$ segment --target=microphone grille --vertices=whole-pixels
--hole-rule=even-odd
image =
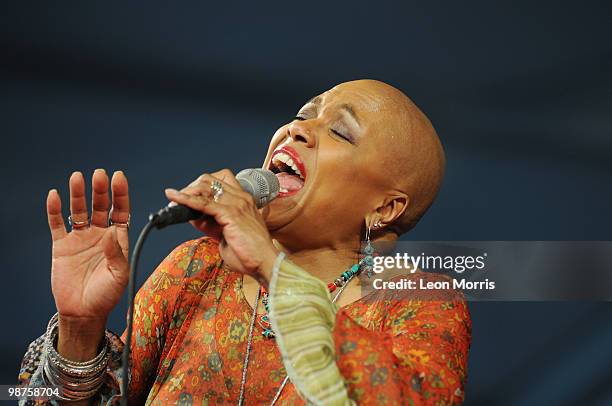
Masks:
[[[260,208],[266,205],[278,195],[280,189],[280,185],[278,180],[274,173],[268,170],[259,168],[253,168],[240,171],[236,176],[236,178],[244,190],[249,193],[254,197],[257,207]]]

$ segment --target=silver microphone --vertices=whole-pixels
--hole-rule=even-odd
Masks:
[[[236,179],[240,184],[243,190],[252,195],[258,208],[262,208],[272,200],[277,197],[280,189],[280,185],[278,180],[274,173],[268,170],[259,168],[243,169],[236,175]],[[149,216],[149,219],[156,228],[160,229],[170,225],[182,223],[201,218],[205,215],[198,211],[183,205],[179,204],[164,207],[156,213]]]

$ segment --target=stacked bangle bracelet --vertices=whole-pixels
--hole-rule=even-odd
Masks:
[[[106,370],[110,357],[109,342],[106,336],[103,348],[99,354],[91,360],[83,362],[77,362],[69,360],[59,354],[55,347],[58,334],[58,314],[56,313],[49,322],[45,336],[43,370],[43,376],[46,384],[61,387],[61,395],[58,397],[62,400],[73,401],[83,400],[93,397],[100,389],[104,382]]]

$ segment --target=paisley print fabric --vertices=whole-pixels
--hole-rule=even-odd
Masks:
[[[163,261],[139,291],[136,298],[131,363],[130,404],[167,405],[195,405],[236,404],[238,400],[249,326],[252,309],[243,294],[241,275],[223,269],[216,240],[201,238],[180,245]],[[460,295],[436,300],[412,300],[408,298],[364,298],[337,310],[332,336],[336,352],[336,364],[345,383],[348,396],[358,404],[454,405],[463,402],[468,349],[470,344],[471,322],[467,306]],[[276,341],[264,338],[256,323],[246,383],[245,405],[270,404],[287,373]],[[118,404],[120,397],[122,338],[110,333],[113,356],[107,372],[106,383],[95,400],[95,404],[108,405]],[[39,338],[30,345],[22,364],[19,380],[22,385],[43,386],[40,364],[42,346]],[[306,403],[298,394],[293,383],[289,382],[280,395],[277,405],[301,405]],[[29,404],[56,404],[55,400]],[[434,280],[436,275],[426,275]]]

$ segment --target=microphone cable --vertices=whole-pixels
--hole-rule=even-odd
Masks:
[[[130,263],[130,268],[128,286],[128,305],[127,328],[126,337],[122,354],[122,373],[121,392],[122,398],[120,404],[123,406],[128,406],[128,388],[130,380],[130,370],[129,365],[131,341],[132,337],[134,310],[134,303],[136,292],[136,277],[139,260],[143,245],[151,230],[156,226],[157,214],[151,214],[147,223],[142,229],[136,242]]]

